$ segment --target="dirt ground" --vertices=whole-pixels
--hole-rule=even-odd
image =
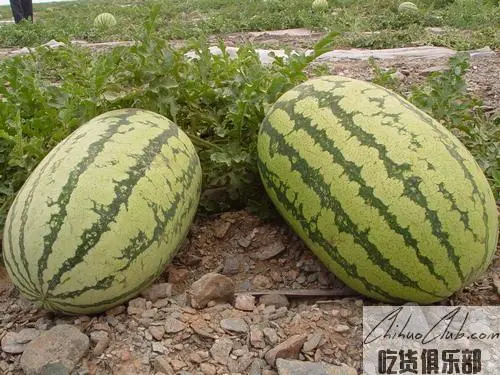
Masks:
[[[264,354],[279,343],[304,334],[307,343],[297,355],[303,361],[322,361],[338,365],[344,364],[359,373],[361,367],[362,305],[377,303],[368,300],[346,287],[325,269],[283,222],[265,222],[248,212],[242,211],[197,218],[190,232],[186,243],[157,283],[167,282],[172,285],[172,292],[155,301],[143,296],[102,315],[70,317],[60,316],[39,309],[19,296],[10,283],[4,269],[0,268],[0,340],[4,340],[8,334],[30,328],[40,332],[60,323],[73,325],[90,337],[90,349],[83,353],[74,373],[79,375],[130,374],[233,374],[270,375],[276,373]],[[250,294],[255,296],[255,309],[245,310],[228,303],[213,305],[201,310],[190,308],[186,293],[196,280],[207,274],[216,272],[228,276],[235,285],[236,294]],[[484,101],[485,109],[492,114],[498,111],[500,99],[500,56],[471,58],[471,71],[466,76],[469,90]],[[500,305],[500,249],[488,272],[478,280],[442,303],[446,305]],[[396,69],[405,88],[424,79],[432,70],[443,69],[448,59],[403,59],[379,60],[380,67]],[[369,80],[373,78],[373,71],[367,61],[339,61],[327,63],[329,73]],[[0,374],[20,374],[20,355],[0,350]],[[308,47],[316,35],[309,35],[309,45],[301,38],[290,40],[279,39],[279,46]],[[225,326],[229,318],[244,321],[247,328],[242,330]],[[264,295],[272,290],[287,298],[265,303]],[[235,44],[244,40],[233,36],[228,41]],[[273,44],[261,37],[253,42]],[[230,351],[222,350],[225,344],[230,345]]]

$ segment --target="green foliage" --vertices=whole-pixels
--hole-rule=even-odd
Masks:
[[[81,39],[89,41],[120,40],[133,40],[141,31],[143,20],[147,18],[149,5],[161,4],[157,33],[166,39],[182,39],[211,34],[304,27],[321,31],[345,32],[345,36],[336,40],[336,46],[391,48],[404,46],[410,43],[443,45],[451,48],[472,49],[489,45],[492,49],[499,48],[500,39],[498,35],[500,11],[496,0],[423,0],[416,2],[420,11],[415,14],[400,14],[397,9],[402,0],[375,1],[371,0],[329,0],[330,8],[319,12],[312,9],[312,0],[253,0],[249,1],[231,0],[189,0],[170,0],[166,2],[158,0],[119,0],[110,1],[89,0],[82,2],[35,4],[35,24],[1,26],[0,46],[33,46],[42,44],[51,39],[62,41]],[[104,12],[110,12],[117,18],[117,26],[110,29],[102,30],[94,28],[92,22],[95,16]],[[457,28],[443,35],[424,32],[426,26],[445,26]],[[365,34],[373,31],[381,32],[376,35]],[[8,7],[1,7],[6,13],[10,14]]]
[[[284,58],[276,57],[273,64],[266,66],[261,64],[257,53],[250,47],[240,48],[236,56],[231,57],[223,44],[219,45],[221,55],[212,55],[206,42],[197,40],[190,41],[184,49],[174,49],[155,32],[160,8],[155,6],[142,34],[133,47],[114,48],[111,52],[93,56],[86,50],[70,47],[55,49],[41,48],[27,56],[20,56],[0,62],[0,168],[2,172],[0,190],[0,224],[3,220],[15,194],[33,169],[49,150],[76,128],[96,115],[117,108],[135,107],[152,110],[174,120],[190,137],[198,148],[204,174],[204,207],[209,210],[226,209],[263,201],[255,161],[256,138],[258,129],[267,109],[288,89],[307,79],[304,69],[318,55],[326,51],[333,39],[333,34],[318,43],[314,55],[294,54]],[[184,54],[188,52],[196,54],[189,58]]]

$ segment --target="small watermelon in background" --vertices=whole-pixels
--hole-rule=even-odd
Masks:
[[[116,25],[117,22],[115,18],[112,14],[108,13],[100,13],[94,20],[94,27],[102,29],[110,28]]]
[[[414,301],[420,303],[432,303],[446,298],[467,284],[488,267],[496,248],[498,228],[497,210],[492,192],[480,168],[466,148],[442,125],[399,96],[377,85],[344,77],[326,76],[307,81],[284,94],[271,108],[262,124],[258,138],[258,167],[266,190],[279,211],[296,232],[327,267],[352,288],[372,298],[390,302]]]
[[[40,163],[25,183],[12,204],[5,223],[3,242],[4,261],[12,281],[25,297],[50,310],[71,313],[98,313],[130,299],[154,281],[174,255],[185,237],[195,215],[201,190],[201,168],[197,154],[188,137],[170,120],[152,112],[135,109],[122,109],[103,114],[83,125],[53,149]]]
[[[315,10],[323,10],[328,9],[329,5],[327,0],[314,0],[312,3],[312,8]]]
[[[414,3],[410,2],[404,2],[400,4],[398,8],[398,12],[401,14],[413,14],[418,13],[419,9],[418,8]]]

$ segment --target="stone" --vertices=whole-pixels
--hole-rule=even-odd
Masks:
[[[233,347],[233,341],[227,338],[216,339],[210,350],[210,353],[215,361],[224,365],[226,365],[231,351]]]
[[[160,283],[158,284],[154,284],[141,293],[141,296],[150,301],[154,303],[160,299],[168,298],[172,296],[172,284],[168,283]]]
[[[276,361],[276,367],[279,375],[356,375],[357,371],[353,368],[345,365],[339,366],[321,362],[310,362],[278,358]]]
[[[226,318],[228,319],[223,319],[220,321],[220,325],[223,329],[234,332],[241,333],[247,333],[248,331],[248,326],[246,322],[243,319],[239,318]]]
[[[164,324],[165,332],[170,334],[174,333],[178,333],[186,328],[186,324],[172,317],[168,317],[165,321],[165,326]]]
[[[130,315],[141,315],[146,309],[146,299],[139,297],[129,301],[128,305],[127,312]]]
[[[250,329],[250,343],[253,347],[261,349],[265,347],[264,336],[263,331],[256,326],[252,326]]]
[[[162,326],[150,326],[148,329],[153,338],[158,341],[162,340],[163,337],[165,333],[165,328]]]
[[[203,362],[203,360],[199,353],[195,352],[191,352],[189,356],[189,360],[193,363],[197,363],[198,364]]]
[[[267,362],[270,366],[274,366],[277,358],[297,358],[303,345],[307,338],[306,333],[301,335],[295,335],[290,337],[270,350],[265,354],[265,358]]]
[[[275,371],[267,369],[265,369],[262,371],[262,375],[277,375],[277,373]]]
[[[153,362],[153,366],[155,370],[163,373],[167,375],[174,375],[175,373],[166,356],[162,355],[156,357]]]
[[[231,225],[231,222],[227,221],[223,221],[221,224],[215,227],[214,232],[215,237],[216,237],[220,239],[224,238],[228,231]]]
[[[40,335],[40,331],[36,329],[32,328],[26,328],[21,330],[21,331],[17,333],[16,342],[19,344],[26,344],[30,342],[36,338]]]
[[[106,336],[106,337],[97,342],[97,343],[93,350],[93,354],[97,357],[104,353],[104,352],[107,348],[109,345],[110,341],[109,336]]]
[[[259,304],[263,304],[264,305],[269,306],[273,305],[278,308],[283,307],[288,307],[289,303],[288,299],[285,295],[272,293],[274,294],[269,294],[261,296],[259,300]]]
[[[189,276],[189,270],[188,270],[184,268],[171,268],[169,271],[168,275],[168,279],[169,283],[174,284],[179,284],[185,282]]]
[[[266,340],[270,345],[275,345],[278,343],[279,339],[278,334],[277,336],[276,330],[272,328],[267,327],[263,329],[263,333]]]
[[[316,349],[319,345],[323,337],[323,332],[315,332],[310,336],[304,344],[302,349],[304,353],[311,352]]]
[[[95,330],[90,333],[90,341],[95,344],[96,343],[107,338],[108,338],[108,333],[105,331],[99,330]]]
[[[254,259],[262,261],[270,259],[278,255],[285,250],[285,247],[281,240],[278,240],[270,244],[259,249],[255,252],[250,255],[251,258]]]
[[[247,294],[240,294],[236,296],[235,303],[235,308],[244,311],[253,311],[255,308],[255,297],[251,295]]]
[[[241,262],[241,257],[233,255],[226,255],[222,272],[223,275],[235,275],[239,273],[240,272]]]
[[[351,328],[348,326],[344,324],[338,324],[333,328],[335,332],[343,333],[349,331]]]
[[[210,273],[203,276],[192,284],[189,292],[191,300],[191,306],[194,308],[201,309],[207,306],[208,302],[212,301],[223,302],[233,302],[235,286],[232,280],[226,276],[215,273]]]
[[[237,364],[237,372],[240,373],[244,373],[247,369],[252,364],[254,357],[251,353],[246,353],[238,359]]]
[[[89,348],[90,342],[89,338],[72,325],[62,324],[56,326],[45,332],[26,345],[25,349],[20,360],[21,367],[24,371],[26,375],[32,375],[39,374],[45,365],[58,362],[67,369],[70,373],[79,361],[87,352]]]
[[[215,366],[209,363],[201,363],[200,365],[200,369],[204,375],[215,375],[217,374],[217,370]]]
[[[256,289],[269,289],[272,285],[272,284],[271,280],[267,277],[259,274],[260,275],[257,275],[253,278],[252,283]]]
[[[2,338],[1,343],[1,347],[4,352],[12,354],[18,354],[23,352],[25,348],[26,344],[18,343],[17,340],[17,333],[13,332],[7,332],[7,334]]]
[[[165,348],[161,343],[154,341],[152,343],[152,351],[156,353],[164,354],[165,352]]]
[[[266,366],[266,362],[263,359],[259,358],[254,358],[252,362],[249,369],[248,374],[251,375],[261,375],[262,369],[263,368]]]
[[[108,310],[107,310],[105,314],[109,316],[115,316],[120,314],[124,312],[126,309],[124,305],[119,305],[117,306],[112,308]]]
[[[50,363],[42,367],[40,374],[38,375],[70,375],[70,373],[66,367],[60,363]]]
[[[187,365],[184,361],[177,359],[172,359],[170,362],[170,363],[172,367],[175,371],[178,371],[187,366]]]

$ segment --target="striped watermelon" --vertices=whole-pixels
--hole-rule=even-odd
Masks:
[[[12,204],[6,220],[3,239],[4,259],[8,271],[14,283],[24,296],[50,310],[71,313],[96,313],[128,300],[145,288],[161,273],[184,239],[197,209],[201,186],[201,170],[198,157],[190,140],[176,125],[164,117],[148,111],[133,109],[124,109],[105,113],[84,124],[58,145],[44,158],[25,183]]]
[[[327,76],[310,80],[285,93],[270,110],[261,127],[258,140],[258,166],[265,188],[281,214],[326,266],[350,287],[372,298],[390,302],[413,301],[421,303],[431,303],[448,297],[486,269],[492,258],[496,247],[498,225],[495,201],[487,180],[471,155],[459,141],[440,124],[399,96],[374,84],[337,76]]]

